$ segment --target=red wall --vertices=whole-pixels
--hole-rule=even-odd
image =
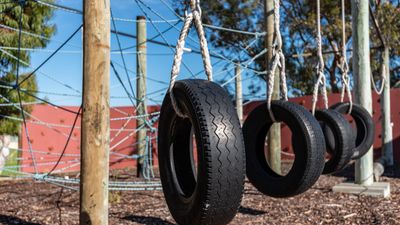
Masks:
[[[70,127],[73,123],[75,115],[58,108],[47,105],[35,105],[32,113],[33,117],[29,118],[27,125],[32,148],[35,152],[33,154],[38,167],[39,172],[47,172],[52,169],[59,156],[50,154],[61,153],[65,145],[67,137],[70,131]],[[128,155],[136,153],[136,146],[134,146],[136,135],[132,132],[136,124],[136,120],[113,120],[116,118],[126,117],[125,113],[134,115],[134,107],[118,107],[111,109],[111,131],[110,135],[111,139],[110,147],[113,152],[110,157],[110,164],[111,168],[118,168],[135,167],[135,160],[124,158],[118,154]],[[67,149],[58,166],[55,172],[65,172],[78,171],[80,166],[79,162],[80,144],[80,121],[79,119],[74,130]],[[391,98],[393,129],[393,144],[396,162],[400,162],[400,104],[399,106],[400,93],[400,89],[394,89]],[[379,157],[381,153],[381,115],[378,95],[373,95],[374,114],[373,114],[376,127],[376,134],[374,147],[375,151],[375,156]],[[25,129],[23,129],[21,137],[22,161],[21,160],[22,171],[27,172],[34,172],[32,156],[28,143]],[[290,158],[290,154],[292,150],[290,146],[290,132],[286,126],[282,124],[282,136],[283,158]],[[308,108],[311,108],[311,96],[305,96],[307,97],[293,98],[289,100],[298,103]],[[156,145],[156,133],[149,134],[153,139],[152,144],[154,163],[157,164]],[[246,104],[244,108],[245,116],[261,102],[255,101]],[[330,105],[337,103],[340,97],[338,94],[334,94],[329,97]],[[159,111],[159,106],[152,106],[147,110],[150,113]],[[79,107],[66,107],[71,110],[77,111]],[[37,124],[39,120],[48,123],[47,125]],[[118,130],[125,125],[127,130],[120,132]],[[322,99],[319,100],[318,107],[322,107]]]
[[[39,172],[47,172],[52,169],[59,158],[58,154],[62,153],[76,115],[67,111],[48,105],[35,105],[32,113],[32,117],[28,119],[27,128],[33,154]],[[134,131],[136,124],[136,119],[126,120],[116,120],[114,119],[129,117],[125,114],[134,115],[134,107],[117,107],[110,110],[111,119],[110,126],[110,147],[112,154],[110,154],[110,164],[111,168],[135,167],[135,160],[125,158],[123,155],[131,155],[136,153],[136,146],[134,146],[136,135]],[[55,172],[65,172],[78,171],[80,168],[79,160],[80,146],[80,118],[77,123],[65,152]],[[28,143],[27,134],[23,128],[21,137],[22,161],[21,165],[22,171],[32,173],[34,170],[32,156]],[[152,106],[147,108],[149,113],[158,112],[159,106]],[[152,141],[153,152],[155,153],[156,139]],[[71,110],[78,111],[78,107],[65,107]],[[156,134],[149,132],[149,138],[155,138]],[[47,125],[37,124],[38,120],[48,123]],[[124,130],[120,131],[123,126]],[[152,156],[156,159],[156,155]]]

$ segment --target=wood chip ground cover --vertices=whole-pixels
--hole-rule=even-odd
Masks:
[[[391,197],[386,199],[372,197],[333,193],[331,189],[334,185],[349,179],[351,173],[344,173],[336,176],[322,176],[314,187],[302,195],[285,199],[275,199],[262,195],[247,182],[244,198],[239,212],[231,224],[278,224],[291,224],[383,224],[400,224],[400,180],[398,174],[392,172],[380,180],[391,184]],[[2,180],[0,184],[0,224],[20,224],[25,225],[54,224],[62,224],[69,225],[78,224],[79,208],[79,193],[45,183],[28,180]],[[109,217],[111,225],[140,224],[175,224],[173,219],[170,215],[166,205],[161,191],[134,191],[130,192],[111,192]],[[127,172],[119,177],[132,177],[137,173],[133,171]]]

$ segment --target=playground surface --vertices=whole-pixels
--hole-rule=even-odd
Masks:
[[[351,174],[353,168],[349,168],[348,171],[336,176],[321,176],[316,185],[305,193],[299,196],[283,199],[275,199],[263,195],[254,188],[250,183],[246,182],[245,195],[239,212],[231,224],[292,224],[391,224],[400,224],[400,182],[398,169],[390,171],[380,178],[382,182],[389,182],[391,186],[391,197],[386,199],[381,198],[332,193],[332,186],[348,179],[347,174]],[[18,224],[22,225],[57,224],[73,225],[78,224],[79,212],[79,193],[74,191],[52,185],[47,183],[37,182],[30,180],[5,180],[0,182],[0,224]],[[114,225],[135,224],[175,224],[164,201],[162,191],[133,191],[131,192],[110,192],[110,224]],[[119,177],[134,177],[135,171],[124,171],[124,175],[119,171]]]

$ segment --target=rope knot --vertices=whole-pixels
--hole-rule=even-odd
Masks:
[[[34,179],[40,181],[40,180],[44,180],[47,175],[48,174],[34,174],[33,177]]]
[[[268,108],[268,112],[272,121],[276,122],[275,118],[271,109],[271,104],[274,86],[275,76],[275,72],[277,68],[280,68],[280,74],[279,72],[280,80],[281,92],[279,96],[285,100],[288,101],[287,92],[286,76],[285,69],[286,71],[285,64],[285,57],[282,48],[283,44],[282,37],[280,30],[280,0],[274,0],[274,31],[275,29],[274,43],[272,47],[272,63],[267,73],[268,84],[267,103]]]

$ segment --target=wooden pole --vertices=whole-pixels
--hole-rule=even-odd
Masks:
[[[243,120],[243,102],[242,83],[242,72],[240,64],[237,64],[235,68],[236,84],[235,88],[236,90],[236,108],[238,116],[239,119],[242,124]]]
[[[353,64],[355,101],[367,109],[372,114],[372,99],[370,73],[371,73],[370,62],[370,40],[369,31],[370,27],[369,20],[369,0],[351,0],[353,25],[352,23],[353,55]],[[356,161],[355,170],[355,180],[356,184],[365,185],[373,185],[373,153],[372,148],[367,154],[359,160]]]
[[[384,164],[386,166],[391,166],[394,164],[393,157],[393,147],[392,140],[393,142],[392,127],[391,117],[390,94],[390,61],[389,48],[385,46],[383,55],[384,59],[384,70],[383,72],[385,76],[384,88],[381,99],[381,103],[382,125],[382,144]]]
[[[108,189],[109,167],[109,144],[110,122],[109,98],[110,62],[110,4],[109,0],[84,0],[84,43],[83,47],[84,51],[83,74],[83,99],[81,145],[81,172],[80,195],[80,225],[108,225]]]
[[[280,123],[276,123],[272,125],[268,134],[267,143],[266,157],[268,162],[270,166],[276,173],[281,174],[281,128]],[[268,51],[266,55],[265,62],[266,68],[269,68],[272,58],[274,35],[275,31],[274,30],[274,0],[264,0],[265,10],[265,26],[267,35],[265,37],[265,46]],[[274,83],[274,87],[272,99],[275,100],[279,99],[280,89],[280,84],[279,71],[277,68]],[[268,77],[265,78],[268,79]]]
[[[137,116],[143,116],[147,114],[146,93],[147,62],[147,41],[146,17],[142,16],[138,16],[137,19],[137,75]],[[138,151],[137,153],[141,156],[145,155],[146,149],[146,128],[141,128],[137,133],[137,138],[138,146],[137,144]],[[143,169],[144,157],[140,157],[137,161],[137,176],[141,178]],[[137,129],[143,127],[145,123],[146,117],[141,117],[137,119]]]

